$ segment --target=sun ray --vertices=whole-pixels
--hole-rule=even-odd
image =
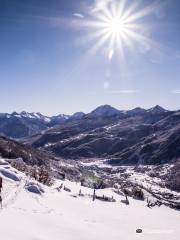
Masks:
[[[149,5],[143,9],[140,9],[142,10],[135,12],[137,13],[132,14],[127,18],[127,22],[130,22],[128,23],[132,22],[137,21],[137,20],[149,15],[150,15],[155,12],[153,11],[156,10],[160,7],[160,3],[151,3],[153,4]]]
[[[135,12],[139,5],[139,1],[135,2],[133,2],[135,3],[131,5],[127,10],[128,11],[126,11],[122,14],[122,18],[124,21],[130,17],[130,15],[131,17],[134,12]]]
[[[125,7],[126,3],[126,0],[122,0],[118,2],[120,3],[119,4],[117,3],[116,3],[118,11],[117,16],[119,18],[121,18],[124,12]]]
[[[102,37],[98,39],[96,43],[93,47],[89,49],[88,54],[88,55],[92,55],[97,53],[100,48],[102,48],[105,43],[105,42],[109,40],[110,35],[111,34],[107,33],[102,36]]]
[[[104,30],[99,31],[99,30],[92,33],[84,36],[85,37],[80,37],[82,38],[78,39],[77,44],[82,45],[80,44],[85,44],[98,41],[99,39],[103,38],[106,34],[107,33],[106,30],[102,29]]]

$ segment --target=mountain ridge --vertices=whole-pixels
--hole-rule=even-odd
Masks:
[[[48,116],[44,115],[39,112],[29,112],[23,111],[19,113],[15,112],[11,113],[0,113],[0,134],[11,138],[18,139],[31,136],[35,134],[41,133],[41,131],[46,131],[51,128],[73,121],[84,119],[103,118],[119,117],[123,117],[139,115],[149,113],[155,114],[160,113],[169,112],[169,111],[159,106],[158,105],[150,109],[137,108],[130,110],[125,111],[123,110],[119,110],[109,105],[103,105],[98,107],[89,113],[86,114],[82,112],[77,112],[72,115],[61,114],[54,116]]]

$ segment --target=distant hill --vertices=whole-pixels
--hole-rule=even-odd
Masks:
[[[51,159],[55,159],[52,155],[48,154],[48,153],[41,150],[35,149],[33,147],[25,145],[16,141],[9,139],[5,137],[0,137],[0,156],[4,158],[10,159],[14,159],[21,158],[26,164],[31,165],[36,165],[40,166],[43,165],[47,165],[49,164]]]

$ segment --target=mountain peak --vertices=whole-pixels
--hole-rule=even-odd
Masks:
[[[168,111],[162,107],[158,105],[157,105],[155,106],[154,107],[149,109],[148,111],[155,113],[160,113]]]
[[[103,105],[101,106],[100,106],[94,110],[90,113],[88,115],[91,117],[98,117],[107,116],[111,116],[116,115],[120,113],[120,111],[109,105]]]

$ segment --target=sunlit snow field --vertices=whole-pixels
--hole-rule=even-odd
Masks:
[[[121,201],[125,197],[113,193],[112,189],[100,190],[96,191],[100,195],[104,194],[110,197],[113,196],[117,201],[113,203],[108,203],[97,200],[93,202],[91,197],[87,195],[92,194],[93,190],[81,187],[79,183],[75,183],[67,181],[63,182],[64,185],[72,190],[72,192],[66,192],[62,189],[60,193],[55,188],[61,185],[61,181],[56,182],[52,187],[43,187],[44,191],[41,195],[28,192],[25,188],[25,184],[30,180],[23,175],[7,165],[0,165],[0,173],[3,177],[4,183],[3,194],[4,206],[0,213],[0,239],[5,240],[60,240],[89,240],[106,239],[116,240],[123,239],[132,240],[136,239],[161,240],[178,240],[180,235],[180,212],[163,206],[151,209],[146,207],[146,202],[134,200],[130,198],[130,205],[124,205]],[[15,181],[8,177],[4,177],[1,173],[2,169],[8,170],[18,177],[21,181]],[[85,197],[79,197],[78,195],[80,188]],[[135,230],[139,228],[143,229],[143,233],[139,234]]]

